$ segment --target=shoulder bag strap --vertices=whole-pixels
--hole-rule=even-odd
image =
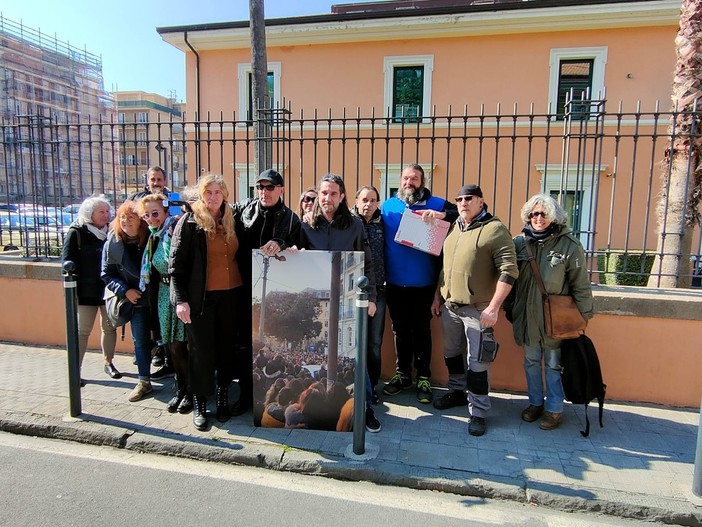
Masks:
[[[528,259],[532,269],[534,277],[541,292],[544,297],[548,297],[548,293],[546,292],[544,284],[532,251],[531,242],[525,238],[525,247],[528,255]]]

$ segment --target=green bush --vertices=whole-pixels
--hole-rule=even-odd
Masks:
[[[630,251],[630,253],[620,249],[600,249],[597,258],[600,284],[608,285],[646,286],[648,281],[649,275],[656,255]]]

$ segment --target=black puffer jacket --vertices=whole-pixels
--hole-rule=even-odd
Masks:
[[[78,301],[80,305],[93,305],[97,306],[105,304],[103,299],[105,285],[100,277],[102,252],[105,241],[99,239],[85,226],[80,226],[74,223],[70,227],[65,238],[61,256],[63,262],[70,260],[76,264],[77,287]]]
[[[171,301],[174,305],[181,302],[187,302],[190,306],[191,314],[200,315],[203,310],[206,290],[207,268],[207,248],[206,233],[198,226],[192,213],[185,213],[176,225],[171,242],[171,249],[169,261],[170,287]]]

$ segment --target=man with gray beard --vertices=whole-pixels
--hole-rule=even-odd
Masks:
[[[412,386],[412,367],[416,368],[416,385],[418,401],[425,404],[431,403],[433,397],[430,381],[430,366],[432,350],[431,328],[431,308],[436,288],[440,265],[440,258],[394,241],[403,214],[406,209],[421,211],[424,221],[443,219],[452,222],[458,217],[456,205],[432,195],[425,185],[424,169],[419,164],[410,164],[402,171],[399,189],[396,196],[385,201],[382,206],[381,213],[384,226],[386,275],[386,296],[393,329],[397,358],[396,373],[383,390],[384,395],[394,395]]]

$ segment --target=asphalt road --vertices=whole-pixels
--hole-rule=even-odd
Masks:
[[[260,469],[187,460],[73,443],[0,433],[0,525],[17,527],[72,526],[168,527],[221,525],[226,526],[381,526],[385,527],[520,526],[534,527],[557,526],[632,526],[640,523],[602,516],[562,513],[512,502],[498,502],[437,492],[380,486],[368,483],[347,482]]]

